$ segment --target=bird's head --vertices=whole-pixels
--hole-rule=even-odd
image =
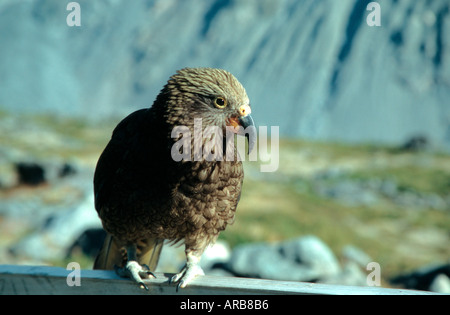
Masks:
[[[225,137],[227,129],[233,131],[238,134],[245,135],[249,141],[249,152],[251,151],[256,142],[254,122],[251,115],[251,109],[249,99],[245,90],[241,83],[230,73],[222,69],[206,68],[184,68],[171,77],[162,93],[168,98],[167,109],[167,114],[168,120],[171,125],[182,125],[191,127],[194,123],[194,118],[201,118],[203,127],[210,126],[217,126],[222,128]]]

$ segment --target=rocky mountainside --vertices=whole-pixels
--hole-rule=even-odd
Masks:
[[[281,138],[278,172],[261,173],[259,162],[247,162],[245,186],[236,223],[221,235],[222,248],[216,249],[215,260],[204,258],[210,272],[275,279],[295,276],[295,280],[366,285],[368,260],[379,262],[382,267],[382,282],[413,288],[450,292],[449,254],[450,156],[426,149],[431,144],[438,150],[450,147],[450,68],[449,49],[450,3],[446,0],[380,0],[381,27],[371,27],[366,24],[368,0],[113,0],[77,1],[81,9],[81,26],[69,27],[66,22],[68,0],[1,0],[0,5],[0,264],[48,264],[66,266],[68,261],[76,261],[89,269],[102,241],[101,224],[93,205],[92,180],[95,164],[119,118],[136,109],[149,106],[167,79],[176,69],[188,66],[222,67],[233,72],[246,87],[251,98],[256,122],[260,125],[278,125],[282,135],[324,140],[400,143],[404,146],[354,145]],[[166,247],[160,267],[163,272],[177,271],[184,262],[183,248]],[[179,259],[170,250],[179,250]]]
[[[66,22],[68,1],[52,0],[32,0],[23,1],[5,0],[0,3],[0,108],[16,111],[48,112],[99,119],[128,113],[135,109],[149,106],[166,80],[176,69],[187,66],[205,66],[225,68],[235,74],[246,87],[254,107],[254,115],[259,125],[278,125],[282,135],[342,141],[399,143],[417,135],[424,136],[438,148],[450,148],[450,4],[447,0],[411,1],[380,0],[381,27],[367,25],[369,0],[276,0],[196,0],[192,1],[160,0],[122,1],[118,0],[78,1],[81,9],[81,26],[69,27]]]

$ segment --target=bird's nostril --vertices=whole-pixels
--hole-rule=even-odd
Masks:
[[[245,105],[244,105],[239,108],[239,112],[240,116],[245,116],[251,113],[251,111],[249,107]]]

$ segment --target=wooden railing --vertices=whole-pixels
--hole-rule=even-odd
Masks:
[[[35,266],[0,265],[0,295],[31,294],[65,294],[76,295],[99,294],[172,294],[203,295],[242,295],[251,294],[258,295],[269,294],[334,295],[352,295],[356,294],[371,295],[421,295],[434,294],[430,292],[386,288],[378,287],[364,287],[284,281],[229,277],[204,276],[196,278],[187,288],[181,289],[177,294],[175,285],[169,284],[168,280],[171,274],[156,273],[156,279],[145,280],[149,288],[149,292],[141,289],[130,280],[121,278],[112,271],[90,270],[67,270],[61,267]]]

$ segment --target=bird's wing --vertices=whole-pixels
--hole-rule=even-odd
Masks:
[[[133,154],[132,150],[139,144],[139,137],[144,135],[142,128],[145,128],[146,119],[148,118],[146,109],[142,109],[131,114],[119,123],[115,129],[110,141],[100,157],[94,175],[94,184],[95,208],[100,212],[103,207],[107,206],[109,200],[118,192],[114,190],[115,177],[123,168],[127,167],[129,155]],[[108,233],[105,239],[104,244],[96,259],[94,265],[94,269],[114,269],[114,266],[123,266],[126,261],[126,252],[122,243],[109,233]],[[140,240],[137,245],[138,253],[138,263],[148,265],[151,271],[155,269],[160,255],[163,244],[163,240],[153,239]]]
[[[107,198],[111,197],[112,189],[112,184],[117,173],[124,164],[124,162],[127,158],[130,150],[133,146],[133,142],[137,141],[136,137],[139,135],[139,130],[146,115],[147,109],[142,109],[132,113],[120,122],[114,130],[110,141],[101,155],[97,164],[94,176],[94,185],[95,207],[98,212],[104,204]]]

